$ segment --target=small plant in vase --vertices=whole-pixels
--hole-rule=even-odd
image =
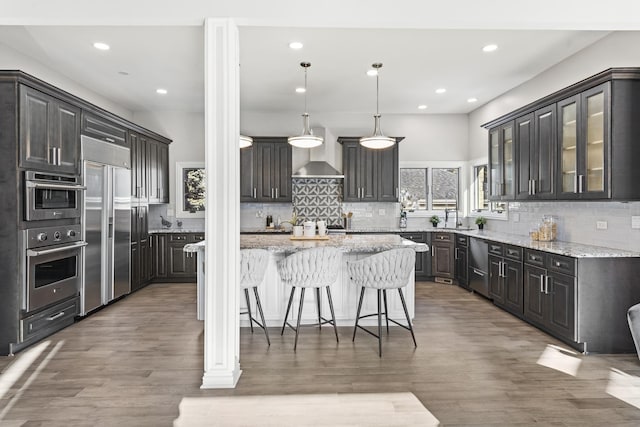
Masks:
[[[439,217],[436,215],[434,215],[428,220],[432,223],[433,227],[437,227],[438,225],[441,221]]]
[[[487,221],[488,220],[484,217],[480,216],[475,219],[475,223],[478,227],[479,230],[482,230]]]

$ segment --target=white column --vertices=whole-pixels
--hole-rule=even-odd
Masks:
[[[205,24],[205,148],[207,199],[205,229],[206,234],[205,269],[206,278],[205,293],[205,312],[204,371],[202,388],[234,388],[241,373],[239,362],[239,306],[238,302],[239,254],[239,150],[238,145],[239,123],[239,47],[237,27],[232,19],[206,19]]]

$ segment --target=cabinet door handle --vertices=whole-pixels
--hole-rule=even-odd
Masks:
[[[254,199],[257,198],[257,190],[254,186],[253,193],[253,197]]]
[[[61,164],[61,148],[57,148],[57,165],[60,166]]]
[[[454,251],[454,259],[457,260],[459,259],[458,254],[458,252],[459,248],[455,248]]]
[[[535,195],[536,193],[536,180],[531,180],[532,182],[532,195]]]
[[[397,186],[394,190],[394,195],[397,199],[398,195],[398,190]]]
[[[273,200],[274,196],[274,190],[275,189],[271,188],[271,197]]]
[[[278,196],[278,189],[276,186],[275,191],[275,197],[277,200]]]
[[[532,194],[531,185],[531,180],[529,180],[528,183],[528,194],[530,195]]]
[[[549,293],[549,276],[545,276],[545,291],[544,293],[548,295]]]
[[[584,175],[578,175],[578,193],[583,193],[584,189],[583,190],[584,182]]]
[[[485,275],[484,273],[474,268],[473,269],[474,273],[482,277]]]
[[[540,276],[540,293],[545,293],[544,286],[545,280],[545,276],[546,275],[542,274]]]
[[[115,143],[115,140],[114,139],[109,137],[105,137],[105,141],[112,143]]]

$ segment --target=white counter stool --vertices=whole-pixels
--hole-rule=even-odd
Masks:
[[[635,304],[629,308],[627,314],[627,318],[632,336],[637,352],[639,359],[640,357],[640,304]]]
[[[251,333],[253,333],[253,321],[264,330],[268,345],[270,346],[270,341],[259,296],[257,288],[264,280],[269,258],[269,252],[263,249],[244,249],[240,251],[241,255],[240,280],[240,286],[244,291],[247,307],[247,311],[239,314],[249,314]],[[257,309],[260,315],[262,323],[259,323],[253,316],[251,312],[250,298],[249,293],[249,288],[253,288]]]
[[[321,247],[303,250],[286,257],[277,264],[280,277],[284,284],[292,287],[290,296],[285,315],[281,332],[282,336],[287,325],[295,331],[294,351],[296,351],[305,292],[305,288],[315,288],[319,328],[323,324],[328,323],[333,325],[337,343],[339,341],[330,287],[336,281],[341,265],[341,253],[336,247]],[[290,311],[296,288],[301,288],[297,322],[296,327],[292,326],[287,320]],[[320,308],[321,304],[320,287],[326,287],[329,306],[331,313],[331,321],[322,317]]]
[[[415,250],[407,248],[389,250],[373,255],[358,261],[347,262],[347,267],[352,283],[362,288],[359,299],[352,341],[355,341],[357,329],[361,329],[378,339],[379,356],[382,356],[381,338],[382,334],[382,323],[381,294],[384,299],[384,314],[386,319],[387,335],[389,331],[389,321],[410,331],[416,348],[417,344],[401,288],[406,286],[411,274],[413,274],[415,265]],[[388,317],[386,289],[397,289],[403,306],[408,326],[403,325]],[[364,294],[366,288],[377,289],[377,313],[360,316]],[[378,316],[378,335],[357,324],[359,320],[371,316]]]

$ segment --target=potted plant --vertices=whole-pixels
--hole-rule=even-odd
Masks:
[[[482,230],[487,221],[487,220],[485,217],[479,216],[475,218],[475,223],[478,227],[478,229]]]
[[[441,221],[439,217],[436,215],[434,215],[428,220],[432,223],[433,227],[437,227],[438,223]]]

